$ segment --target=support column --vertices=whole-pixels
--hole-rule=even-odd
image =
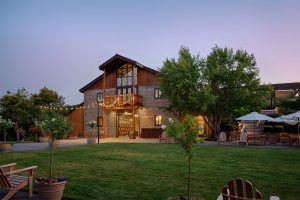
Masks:
[[[106,104],[106,90],[105,92],[106,86],[106,70],[104,67],[103,78],[103,82],[102,86],[104,87],[102,87],[103,93],[103,97],[102,112],[102,118],[103,122],[102,127],[103,138],[106,138],[106,106],[105,108]]]
[[[133,123],[133,132],[135,137],[135,65],[132,65],[132,79],[133,87],[132,92],[133,90],[132,95],[132,105],[133,113],[132,111],[133,121],[132,119]]]

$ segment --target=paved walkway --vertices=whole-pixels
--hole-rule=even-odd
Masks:
[[[100,139],[100,143],[159,143],[159,139],[147,139],[139,138],[135,139],[123,138],[106,138],[104,139]],[[13,145],[13,152],[20,151],[36,150],[43,149],[47,149],[48,147],[48,143],[46,142],[38,142],[34,143],[33,142],[29,143],[17,143]],[[70,139],[60,140],[59,148],[60,147],[67,147],[81,145],[87,144],[87,139],[85,138],[82,138],[78,139]],[[223,142],[219,144],[215,141],[206,141],[205,143],[201,143],[198,145],[203,146],[236,146],[245,147],[245,145],[241,144],[225,142]],[[278,144],[275,144],[271,145],[249,145],[248,147],[253,148],[251,147],[258,148],[289,148],[289,147],[293,148],[293,146],[284,145]]]
[[[13,145],[13,152],[20,151],[36,150],[43,149],[47,149],[48,147],[48,142],[34,142],[36,143],[30,142],[32,143],[17,143]],[[104,139],[100,139],[100,143],[159,143],[158,139],[145,139],[139,138],[135,139],[123,138],[106,138]],[[60,140],[59,146],[57,147],[67,147],[81,145],[87,144],[87,139],[85,138],[82,138],[78,139],[68,139]]]

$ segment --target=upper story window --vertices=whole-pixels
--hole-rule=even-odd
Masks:
[[[155,99],[159,99],[163,97],[161,95],[161,90],[159,88],[155,88],[154,91],[154,97]]]
[[[100,103],[103,99],[103,93],[97,93],[97,99]]]
[[[137,69],[135,66],[134,68],[132,64],[125,64],[118,68],[117,71],[117,84],[116,86],[117,90],[117,94],[132,94],[133,92],[133,80],[135,84],[134,90],[135,88],[135,95],[137,92],[136,86],[137,84]]]

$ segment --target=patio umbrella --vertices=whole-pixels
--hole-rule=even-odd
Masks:
[[[281,116],[282,119],[288,120],[292,120],[297,121],[298,125],[298,133],[299,135],[300,120],[300,111],[297,111],[297,112],[287,115]]]
[[[252,112],[248,114],[240,117],[238,118],[236,118],[236,120],[248,122],[254,122],[254,144],[255,142],[255,123],[261,121],[271,121],[275,119],[270,117],[269,117],[265,115],[255,112]]]

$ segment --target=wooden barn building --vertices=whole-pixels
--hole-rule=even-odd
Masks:
[[[161,108],[169,102],[162,98],[158,82],[158,71],[148,67],[136,61],[117,54],[99,66],[99,69],[104,72],[98,77],[80,89],[79,91],[84,94],[84,103],[82,112],[78,111],[73,115],[81,115],[82,119],[78,116],[82,125],[82,129],[78,125],[77,130],[84,130],[82,136],[87,137],[91,135],[97,136],[98,130],[101,137],[125,137],[158,138],[162,132],[161,125],[165,124],[172,118],[178,118],[177,114],[165,112]],[[207,132],[207,128],[202,117],[197,117],[202,133]],[[94,120],[97,121],[98,127],[92,129],[87,123]],[[73,116],[72,124],[76,123],[75,118],[77,117]]]

